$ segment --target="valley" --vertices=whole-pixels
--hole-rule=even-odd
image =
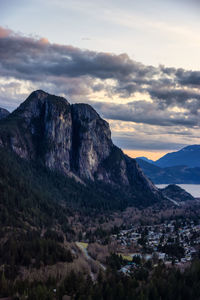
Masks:
[[[200,202],[178,186],[172,185],[159,190],[141,170],[135,160],[129,157],[113,144],[108,123],[102,119],[92,107],[82,104],[70,105],[66,99],[49,94],[39,90],[32,93],[15,111],[10,114],[4,112],[0,121],[0,226],[0,296],[15,299],[46,300],[81,299],[98,299],[98,293],[102,294],[106,284],[110,292],[105,294],[111,299],[115,299],[121,285],[121,299],[141,299],[144,286],[147,294],[151,293],[150,283],[153,277],[160,278],[163,271],[168,277],[171,273],[192,268],[193,262],[199,259],[199,224]],[[127,291],[126,286],[131,280],[131,288]],[[118,282],[114,289],[114,282]]]

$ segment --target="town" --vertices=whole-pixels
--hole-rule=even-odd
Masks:
[[[132,228],[125,230],[121,230],[118,234],[112,235],[112,240],[118,243],[118,254],[122,255],[123,258],[129,261],[128,265],[121,270],[125,273],[129,270],[132,265],[137,265],[137,261],[152,261],[156,265],[159,260],[163,262],[167,265],[174,265],[182,266],[187,263],[191,262],[192,259],[198,256],[200,247],[200,224],[190,220],[179,221],[175,220],[170,220],[158,225],[146,226],[129,226]]]

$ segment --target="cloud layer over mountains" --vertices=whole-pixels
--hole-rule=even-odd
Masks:
[[[161,65],[157,67],[153,66],[148,66],[133,60],[126,54],[117,55],[110,53],[96,52],[64,45],[52,44],[45,38],[28,37],[5,28],[0,28],[0,106],[10,109],[15,108],[32,90],[41,88],[52,93],[63,95],[73,102],[87,102],[94,106],[103,117],[111,120],[111,127],[113,131],[113,136],[122,147],[136,148],[134,140],[144,145],[145,134],[147,144],[152,145],[152,149],[170,149],[175,147],[198,142],[198,133],[200,122],[200,71],[196,71],[172,68]],[[151,136],[146,134],[147,128],[151,127]],[[124,143],[124,134],[128,134],[127,142]],[[127,126],[131,127],[131,131],[127,131]]]

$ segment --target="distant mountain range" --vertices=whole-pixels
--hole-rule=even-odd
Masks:
[[[190,145],[192,146],[188,146],[176,152],[169,153],[165,155],[159,159],[155,162],[154,163],[156,166],[164,168],[165,167],[170,167],[184,165],[191,168],[198,167],[200,167],[200,145]]]
[[[200,184],[200,145],[192,145],[184,148],[176,152],[166,154],[162,157],[156,161],[151,161],[144,157],[139,157],[136,159],[139,165],[142,169],[145,174],[156,184],[172,184],[170,183],[179,184]]]

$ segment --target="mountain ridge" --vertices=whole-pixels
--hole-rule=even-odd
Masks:
[[[141,156],[143,157],[137,157],[136,159],[144,160],[144,161],[154,164],[155,161],[152,160],[147,158],[148,157]]]
[[[142,169],[145,175],[149,177],[154,184],[200,184],[200,169],[199,167],[193,168],[188,167],[184,165],[180,166],[167,167],[163,168],[157,166],[141,159],[136,159],[139,165]]]
[[[168,153],[159,159],[152,163],[159,167],[172,167],[182,165],[184,165],[191,168],[198,167],[200,167],[200,145],[191,145],[187,146],[178,151],[174,152]]]

